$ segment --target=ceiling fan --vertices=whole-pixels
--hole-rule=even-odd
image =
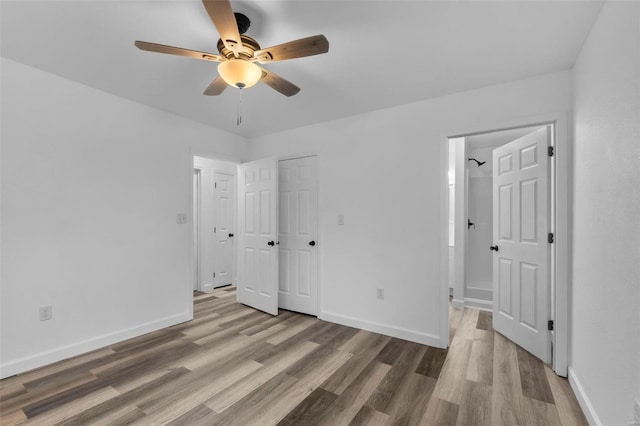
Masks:
[[[220,95],[228,85],[242,89],[250,87],[261,81],[285,96],[292,96],[301,91],[299,87],[285,79],[257,65],[256,61],[261,64],[310,56],[326,53],[329,49],[329,43],[323,34],[304,38],[262,49],[256,40],[243,34],[249,27],[250,21],[244,14],[234,13],[229,0],[202,0],[204,7],[221,37],[217,44],[218,54],[209,53],[142,41],[135,41],[135,46],[142,50],[188,57],[203,60],[218,62],[218,76],[203,93],[211,96]]]

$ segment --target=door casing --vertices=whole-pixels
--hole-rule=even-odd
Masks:
[[[191,261],[193,275],[194,291],[201,291],[200,278],[200,261],[199,257],[200,249],[200,192],[201,170],[194,167],[192,193],[192,228],[192,248],[194,252],[193,258]]]

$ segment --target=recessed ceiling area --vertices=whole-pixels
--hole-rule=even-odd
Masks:
[[[263,47],[317,34],[324,34],[331,44],[328,54],[268,64],[263,67],[295,83],[302,90],[290,99],[261,84],[242,92],[242,125],[235,125],[239,90],[229,87],[221,96],[209,97],[201,94],[217,76],[217,63],[139,51],[133,44],[136,39],[216,53],[218,34],[200,1],[19,1],[1,2],[1,56],[20,62],[109,93],[249,138],[361,113],[571,68],[588,33],[602,6],[601,1],[475,1],[471,2],[449,1],[231,1],[234,11],[244,13],[252,20],[247,36],[258,39]]]

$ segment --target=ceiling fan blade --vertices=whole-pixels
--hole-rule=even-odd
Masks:
[[[174,55],[194,58],[196,59],[207,60],[217,62],[224,60],[220,55],[209,53],[186,49],[160,44],[141,41],[135,41],[135,46],[142,50],[147,51]]]
[[[223,77],[218,76],[207,88],[204,92],[203,94],[206,95],[211,96],[215,96],[219,95],[225,90],[228,85],[227,84],[222,78]]]
[[[254,55],[260,63],[293,59],[327,53],[329,49],[329,42],[323,34],[309,37],[296,40],[256,51]]]
[[[261,68],[263,73],[261,81],[280,93],[288,97],[292,96],[296,94],[300,91],[300,88],[287,80],[271,72]]]
[[[241,37],[238,28],[236,19],[229,0],[202,0],[204,6],[209,16],[216,28],[226,48],[233,52],[237,58],[242,47]]]

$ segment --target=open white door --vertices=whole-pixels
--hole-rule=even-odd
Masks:
[[[493,278],[493,328],[545,362],[551,361],[551,336],[546,323],[550,318],[550,300],[549,271],[550,251],[547,239],[549,231],[549,158],[546,151],[550,143],[550,127],[546,127],[493,150],[493,239],[494,243]]]
[[[276,158],[268,158],[239,165],[238,183],[239,203],[239,215],[238,219],[239,231],[238,239],[239,249],[239,271],[237,297],[239,302],[276,316],[278,312],[278,251],[277,240],[278,236],[277,221],[278,187],[278,166]]]

